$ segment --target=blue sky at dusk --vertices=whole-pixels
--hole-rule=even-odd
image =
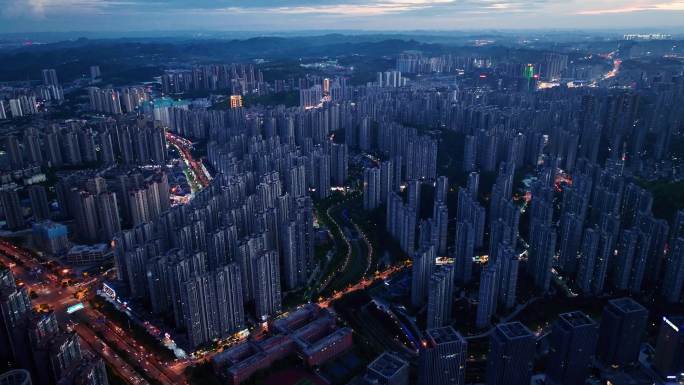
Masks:
[[[623,1],[603,0],[573,0],[561,1],[539,0],[328,0],[257,0],[247,1],[223,0],[0,0],[0,32],[75,31],[102,30],[111,31],[191,30],[212,30],[275,31],[321,29],[409,30],[420,29],[435,29],[448,30],[566,28],[607,29],[669,27],[684,27],[684,1],[656,0]]]

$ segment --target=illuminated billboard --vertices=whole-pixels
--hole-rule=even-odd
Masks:
[[[103,283],[102,293],[111,298],[112,299],[116,299],[116,291],[110,286],[105,283]]]
[[[84,308],[84,307],[83,303],[80,302],[68,307],[66,311],[69,314],[71,314]]]

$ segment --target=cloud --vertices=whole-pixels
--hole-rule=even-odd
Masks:
[[[0,0],[0,4],[1,14],[6,17],[24,17],[38,19],[43,19],[55,14],[70,14],[75,15],[93,13],[102,13],[117,7],[133,6],[137,6],[143,3],[136,0],[127,1],[115,0]]]
[[[458,12],[475,12],[492,11],[503,12],[521,9],[531,4],[537,4],[545,0],[352,0],[348,1],[342,0],[253,0],[249,1],[237,0],[0,0],[0,9],[5,8],[4,15],[14,17],[44,18],[53,15],[80,14],[95,13],[130,14],[134,13],[147,14],[163,9],[167,12],[181,12],[200,13],[205,12],[236,13],[255,13],[281,15],[309,14],[316,15],[369,16],[435,10]]]
[[[288,6],[274,7],[259,9],[258,12],[266,12],[284,14],[320,14],[350,16],[374,16],[392,13],[408,12],[431,7],[438,5],[442,5],[454,2],[455,0],[387,0],[378,2],[343,4],[345,3],[322,5]],[[247,10],[255,11],[248,8]]]
[[[684,1],[673,1],[669,2],[642,2],[627,4],[617,4],[613,7],[581,10],[582,11],[576,12],[581,15],[595,15],[612,14],[627,13],[647,11],[684,11]]]
[[[455,12],[464,14],[473,13],[498,12],[517,12],[545,2],[544,0],[513,0],[509,1],[493,0],[385,0],[327,1],[323,0],[313,3],[309,1],[292,1],[290,5],[282,5],[282,1],[275,5],[271,5],[269,1],[262,0],[243,5],[226,7],[216,10],[225,13],[262,13],[288,15],[307,15],[370,16],[378,16],[390,14],[409,13],[422,13],[429,12],[435,14],[442,12]],[[197,7],[198,12],[205,8]]]
[[[559,28],[632,26],[632,13],[643,12],[635,22],[644,25],[661,25],[661,19],[667,20],[668,25],[682,25],[676,19],[684,9],[684,0],[281,0],[0,0],[0,31],[97,30],[104,28],[119,30],[155,29],[160,30],[225,29],[248,30],[267,29],[351,29],[355,28],[378,29],[541,28]],[[614,13],[615,17],[597,17]]]

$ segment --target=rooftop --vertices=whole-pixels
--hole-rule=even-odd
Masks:
[[[646,311],[646,308],[634,300],[628,297],[620,298],[609,301],[614,307],[625,313],[639,312]]]
[[[514,338],[532,336],[533,334],[526,326],[519,322],[512,322],[508,323],[498,324],[497,327],[505,337],[509,338]]]
[[[368,369],[382,375],[382,376],[387,378],[395,375],[399,371],[403,368],[409,366],[406,362],[396,356],[389,353],[385,352],[368,365]]]
[[[559,318],[570,326],[575,327],[590,325],[595,325],[594,320],[586,314],[580,311],[575,311],[573,312],[565,313],[560,315]]]
[[[98,253],[105,253],[109,251],[109,245],[102,243],[98,244],[90,245],[83,245],[81,244],[73,246],[69,251],[69,254],[75,254],[95,252]]]
[[[463,338],[454,328],[450,326],[436,328],[426,331],[429,337],[435,344],[439,344],[453,342],[466,342]]]

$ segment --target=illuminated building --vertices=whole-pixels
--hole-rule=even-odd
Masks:
[[[323,94],[325,95],[329,95],[330,93],[331,84],[331,80],[327,78],[324,78],[322,82],[323,90]]]
[[[230,98],[230,108],[236,108],[243,107],[243,102],[242,95],[231,95]]]
[[[623,35],[623,39],[628,41],[635,40],[641,40],[645,41],[652,40],[668,40],[672,39],[672,35],[659,33],[653,34],[627,34]]]
[[[535,78],[538,78],[538,74],[535,74],[535,68],[533,64],[527,64],[527,65],[524,70],[523,76],[527,81],[527,90],[533,90],[534,88]]]

